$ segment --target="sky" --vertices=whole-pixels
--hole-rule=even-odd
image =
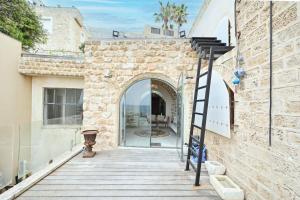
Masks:
[[[150,25],[160,27],[162,23],[155,23],[153,15],[154,13],[159,11],[159,5],[158,0],[44,0],[43,2],[48,6],[55,6],[59,5],[63,7],[69,7],[74,6],[78,8],[82,14],[84,18],[84,23],[88,28],[92,28],[97,31],[101,32],[102,35],[111,34],[112,30],[116,30],[127,33],[130,32],[138,33],[142,33],[145,25]],[[202,0],[173,0],[169,2],[173,2],[179,4],[184,3],[188,8],[188,23],[181,28],[187,32],[188,32],[200,8]],[[163,0],[164,5],[167,1]]]

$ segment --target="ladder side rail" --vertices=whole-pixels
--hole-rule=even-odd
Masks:
[[[208,108],[209,98],[210,88],[211,82],[212,70],[214,59],[214,47],[211,47],[210,50],[210,54],[208,71],[207,80],[207,87],[205,93],[205,98],[203,115],[202,122],[200,140],[198,157],[197,170],[196,175],[195,186],[199,186],[200,180],[201,168],[202,162],[202,158],[204,142],[206,128],[206,124]]]
[[[192,116],[190,130],[189,141],[188,152],[186,164],[186,169],[184,170],[188,171],[189,169],[189,162],[191,154],[190,148],[192,148],[192,139],[194,127],[193,126],[195,119],[195,113],[194,115],[196,108],[196,101],[198,97],[198,89],[199,79],[201,64],[201,60],[202,60],[201,56],[199,56],[198,65],[197,69],[196,82],[194,94],[193,108],[192,112]],[[201,50],[201,47],[200,48]]]

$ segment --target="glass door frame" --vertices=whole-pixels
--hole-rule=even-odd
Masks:
[[[151,146],[152,125],[151,118],[151,113],[152,109],[151,102],[152,86],[151,88],[152,82],[151,78],[147,78],[145,79],[139,80],[132,83],[124,92],[121,98],[119,105],[120,109],[119,120],[119,145],[126,147],[127,147],[150,148]],[[134,96],[128,96],[131,94],[128,94],[129,91],[134,94],[136,92],[134,91],[130,91],[130,89],[134,89],[135,86],[137,90],[139,86],[135,84],[141,84],[140,87],[144,86],[149,87],[145,90],[144,94],[146,94],[149,101],[147,105],[149,106],[146,109],[146,119],[148,115],[150,117],[149,118],[147,122],[148,124],[146,128],[146,135],[149,130],[149,135],[146,136],[147,139],[144,140],[146,145],[132,145],[128,144],[127,129],[128,131],[127,122],[126,112],[129,110],[127,106],[127,102],[131,102],[126,98],[132,98],[133,101],[134,97],[143,96],[138,93],[144,90],[138,91]],[[138,118],[138,127],[140,122],[141,117],[141,113],[140,106],[143,104],[138,104],[136,105],[130,105],[133,106],[137,106],[139,107]],[[143,85],[143,82],[145,82],[145,85]],[[138,113],[134,113],[132,114],[136,114]],[[149,81],[148,83],[146,82]]]
[[[119,117],[119,146],[130,147],[155,148],[151,146],[152,139],[152,91],[153,93],[152,82],[154,80],[156,80],[168,85],[176,94],[176,104],[177,110],[176,112],[177,122],[179,119],[177,115],[178,111],[177,100],[178,102],[178,89],[180,83],[178,79],[178,87],[177,89],[175,88],[167,82],[161,79],[153,78],[144,78],[146,79],[137,80],[127,87],[120,99],[119,104],[119,108],[120,112]],[[145,80],[149,80],[150,84],[150,89],[148,90],[150,93],[150,103],[149,107],[150,111],[149,116],[149,124],[150,128],[149,141],[149,145],[147,146],[127,145],[128,143],[127,144],[128,137],[127,139],[126,114],[127,109],[126,104],[127,100],[126,98],[128,90],[133,86],[138,83],[142,81],[147,81]],[[183,130],[181,131],[181,135],[180,139],[176,138],[176,142],[174,146],[172,147],[163,147],[163,146],[160,148],[174,148],[178,149],[178,153],[180,154],[180,157],[183,157]],[[182,78],[182,88],[183,86],[183,74],[181,74]],[[178,140],[180,144],[179,149],[177,144],[177,142],[178,144]],[[183,119],[181,119],[181,124],[183,124]],[[177,138],[178,136],[178,130],[176,136]],[[181,106],[181,107],[183,111],[183,106]],[[177,126],[177,131],[178,129],[178,124]]]
[[[177,111],[176,115],[177,119],[177,138],[176,145],[177,151],[182,162],[183,161],[184,161],[183,149],[184,143],[184,110],[183,97],[184,81],[184,77],[183,73],[181,73],[178,79],[177,92],[177,97],[176,101],[177,107]],[[178,105],[181,104],[180,106]]]

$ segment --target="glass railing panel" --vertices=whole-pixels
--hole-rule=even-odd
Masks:
[[[14,159],[15,143],[14,139],[16,135],[18,128],[12,125],[0,125],[0,189],[1,189],[13,183],[14,179]]]
[[[67,152],[74,152],[78,146],[83,146],[83,137],[81,133],[80,125],[71,125],[73,126],[59,125],[54,126],[43,125],[43,121],[37,121],[18,125],[12,125],[0,126],[0,189],[14,184],[21,181],[42,169],[46,167]]]

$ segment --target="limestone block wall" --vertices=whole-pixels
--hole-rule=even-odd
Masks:
[[[224,163],[227,168],[227,174],[245,190],[247,200],[281,200],[300,199],[300,71],[300,2],[274,2],[273,13],[273,24],[274,28],[273,41],[273,102],[272,125],[272,146],[268,146],[269,94],[269,2],[257,1],[248,1],[242,0],[238,5],[239,13],[237,17],[238,31],[241,31],[240,44],[240,51],[245,60],[242,66],[246,71],[246,75],[235,94],[235,124],[231,134],[231,140],[213,133],[208,133],[206,137],[206,143],[208,150],[208,158]],[[213,68],[221,73],[228,85],[232,86],[231,81],[236,63],[235,60],[236,48],[217,60]]]
[[[148,39],[146,40],[109,40],[98,42],[91,42],[86,44],[86,59],[84,105],[84,118],[83,125],[96,127],[100,129],[100,134],[97,139],[96,150],[103,149],[114,148],[118,145],[119,127],[119,102],[123,93],[133,82],[147,78],[151,78],[160,79],[167,82],[176,88],[178,79],[181,72],[189,76],[194,76],[197,64],[197,58],[196,53],[191,50],[189,41],[185,39],[167,39],[161,40],[157,39]],[[187,94],[186,98],[192,99],[192,92],[188,92],[193,90],[193,81],[189,81],[186,85]],[[110,79],[105,75],[111,75]]]
[[[73,7],[57,7],[39,6],[35,6],[34,9],[39,17],[42,19],[47,17],[51,22],[49,27],[52,31],[47,33],[47,41],[45,44],[41,44],[37,45],[36,50],[41,53],[48,52],[53,52],[55,53],[60,51],[65,53],[72,52],[80,52],[79,47],[85,40],[86,34],[84,29],[83,18],[80,12],[77,8]]]
[[[85,68],[84,59],[79,57],[65,56],[37,55],[39,54],[23,54],[20,62],[19,69],[19,73],[26,75],[37,76],[45,75],[54,76],[66,76],[79,77],[83,77],[85,72]]]

